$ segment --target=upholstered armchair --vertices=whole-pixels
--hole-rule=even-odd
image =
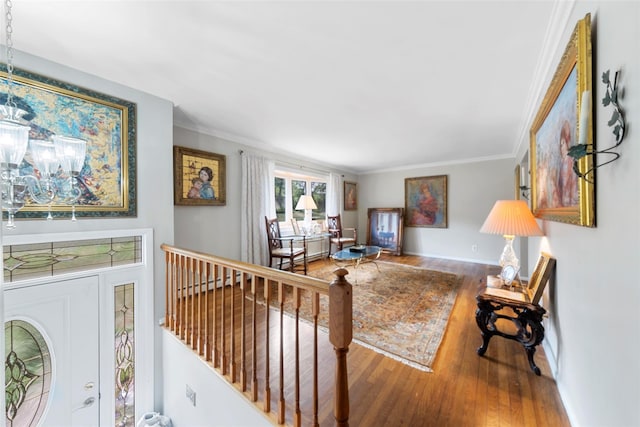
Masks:
[[[329,239],[330,241],[328,256],[330,258],[332,245],[336,247],[336,251],[342,250],[344,245],[350,246],[356,244],[357,240],[357,232],[355,228],[343,228],[341,222],[341,217],[339,213],[337,216],[327,216],[327,225],[328,231],[331,235]]]

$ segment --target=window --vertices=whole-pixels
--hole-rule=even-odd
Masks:
[[[318,207],[312,211],[312,220],[324,220],[326,216],[326,190],[327,186],[326,177],[305,175],[284,170],[275,170],[275,176],[274,187],[276,212],[278,220],[281,222],[287,221],[292,218],[302,221],[304,218],[304,211],[294,209],[300,197],[305,194],[310,194]]]

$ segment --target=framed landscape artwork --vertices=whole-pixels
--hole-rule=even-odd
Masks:
[[[226,157],[222,155],[184,147],[174,146],[174,205],[201,206],[226,205]]]
[[[383,251],[398,255],[402,255],[403,225],[403,208],[368,208],[368,215],[367,245],[381,247]]]
[[[108,95],[19,69],[13,71],[12,98],[18,108],[27,112],[23,117],[30,125],[29,138],[33,141],[41,140],[49,141],[53,135],[57,135],[78,138],[86,141],[85,161],[77,177],[71,177],[60,169],[52,179],[54,187],[68,192],[71,183],[79,192],[78,199],[56,197],[50,205],[38,204],[28,196],[23,208],[15,214],[17,218],[44,218],[51,212],[57,217],[71,216],[72,204],[77,217],[128,217],[137,215],[136,194],[136,104]],[[41,173],[36,169],[32,154],[29,151],[19,166],[20,174],[36,176]],[[0,86],[7,88],[6,64],[0,71]],[[0,103],[5,104],[7,99],[6,89],[0,91]]]
[[[530,133],[531,179],[531,204],[534,215],[538,218],[590,227],[595,226],[595,213],[594,184],[584,179],[579,179],[573,168],[573,158],[567,155],[569,148],[577,144],[581,133],[587,144],[593,144],[591,111],[581,111],[583,105],[591,105],[590,100],[592,92],[590,14],[578,22],[571,37],[534,121]],[[579,172],[584,173],[591,168],[592,156],[584,156],[578,163]],[[580,126],[580,117],[588,118]]]
[[[346,211],[357,210],[357,183],[344,181],[344,210]]]
[[[434,176],[411,178],[405,178],[405,226],[410,227],[418,227],[447,228],[447,175]]]

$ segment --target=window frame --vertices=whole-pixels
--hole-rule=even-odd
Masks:
[[[293,214],[295,210],[293,205],[292,188],[292,181],[303,181],[306,183],[305,194],[310,194],[311,190],[311,183],[315,182],[325,183],[325,188],[328,187],[329,176],[318,173],[315,173],[294,171],[280,165],[276,165],[274,172],[274,198],[275,196],[275,179],[277,178],[284,179],[285,183],[284,185],[285,211],[285,218],[279,222],[282,223],[289,223],[294,216]],[[324,219],[326,219],[326,197],[325,200],[325,215]],[[314,219],[315,222],[322,219]]]

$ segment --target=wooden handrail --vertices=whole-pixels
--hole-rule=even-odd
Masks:
[[[277,424],[286,424],[286,411],[291,411],[290,419],[293,426],[302,426],[303,417],[307,417],[311,425],[318,426],[318,353],[318,321],[321,309],[320,295],[328,296],[329,339],[336,356],[334,399],[334,417],[337,426],[348,426],[349,414],[349,398],[347,368],[347,355],[352,338],[352,287],[345,277],[347,269],[335,269],[336,278],[330,283],[319,279],[216,256],[210,254],[162,244],[161,249],[165,251],[166,273],[166,303],[165,326],[209,363],[254,404],[261,400],[261,407]],[[309,293],[307,312],[311,313],[313,332],[312,369],[301,369],[299,317],[304,293]],[[312,395],[304,400],[314,403],[310,415],[301,412],[300,383],[306,384],[311,384]],[[285,377],[285,361],[294,360],[293,378]],[[272,387],[277,388],[275,413],[271,413]],[[284,314],[286,310],[295,323],[287,328]],[[263,306],[262,322],[258,318],[258,305]],[[272,360],[278,362],[274,373],[270,364]],[[294,402],[285,402],[285,396],[293,396]],[[293,339],[294,345],[285,346],[285,336],[288,343]],[[301,371],[312,377],[301,379]],[[272,382],[271,374],[278,375]]]

